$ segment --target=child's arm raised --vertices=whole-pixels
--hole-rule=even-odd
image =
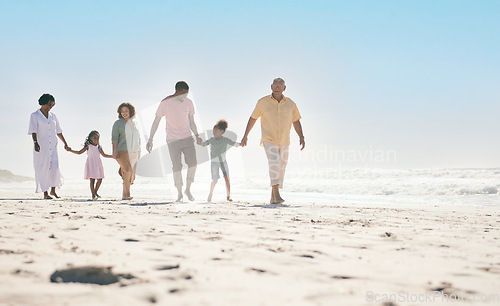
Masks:
[[[106,158],[113,158],[113,156],[111,155],[105,154],[102,148],[102,147],[99,146],[99,151],[102,156]]]
[[[88,150],[88,146],[86,144],[81,150],[77,151],[73,150],[74,149],[69,149],[68,151],[79,155]]]
[[[229,145],[237,147],[241,146],[241,143],[236,142],[229,138],[226,138]]]

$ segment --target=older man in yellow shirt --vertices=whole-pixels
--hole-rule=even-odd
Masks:
[[[272,190],[270,204],[280,204],[285,201],[280,195],[279,190],[283,185],[285,171],[288,159],[288,155],[290,142],[290,132],[292,124],[300,139],[301,151],[305,146],[305,142],[300,121],[301,117],[296,104],[289,98],[284,96],[283,93],[286,89],[285,82],[282,78],[275,78],[271,86],[272,94],[264,97],[259,100],[249,120],[243,137],[241,141],[241,147],[247,146],[247,138],[249,133],[255,124],[257,119],[261,118],[261,128],[262,134],[261,143],[264,147],[268,161]]]

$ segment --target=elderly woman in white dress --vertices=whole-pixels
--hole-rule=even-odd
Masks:
[[[44,199],[53,199],[50,195],[59,198],[54,188],[62,186],[62,178],[59,166],[57,147],[58,142],[57,137],[59,137],[64,144],[66,150],[70,150],[64,137],[57,117],[50,111],[55,104],[55,100],[53,96],[49,94],[43,94],[39,99],[40,109],[31,114],[28,134],[32,135],[34,146],[34,163],[36,187],[36,192],[44,192]],[[49,188],[51,190],[49,196]]]

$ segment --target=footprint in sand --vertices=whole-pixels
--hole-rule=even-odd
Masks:
[[[150,296],[152,297],[148,297],[147,300],[149,302],[153,304],[156,304],[158,301],[156,297],[154,296]]]
[[[111,267],[100,267],[88,266],[86,267],[72,268],[68,269],[60,270],[55,271],[50,277],[51,282],[58,283],[88,283],[102,285],[107,285],[119,282],[121,278],[122,279],[132,279],[136,277],[130,274],[117,274],[113,273]]]
[[[354,279],[354,277],[346,276],[339,275],[335,275],[330,278],[337,279],[345,280],[350,279]]]
[[[314,259],[314,256],[306,254],[302,254],[304,255],[296,255],[299,257],[307,258]]]
[[[13,275],[14,275],[26,277],[35,276],[39,275],[38,274],[34,272],[26,270],[18,269],[15,270],[10,273]]]
[[[125,239],[124,241],[129,242],[139,242],[139,240],[131,238],[127,238],[129,239]]]
[[[247,271],[254,271],[260,273],[266,273],[267,271],[262,269],[252,268],[248,268]]]
[[[178,264],[176,265],[168,265],[157,267],[156,270],[163,271],[168,270],[179,269],[180,267],[180,265]]]
[[[477,268],[482,271],[491,273],[496,274],[500,274],[500,268],[494,267],[479,267],[481,268]]]
[[[0,249],[0,255],[6,255],[15,254],[15,252],[10,250]]]
[[[453,287],[452,283],[444,281],[438,286],[433,288],[428,289],[433,292],[440,292],[444,295],[450,296],[454,296],[458,298],[463,297],[463,294],[460,293],[469,292],[469,293],[474,291],[466,291],[460,290],[454,287]]]

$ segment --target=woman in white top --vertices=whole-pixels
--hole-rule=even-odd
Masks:
[[[59,137],[64,144],[66,150],[70,150],[64,137],[57,117],[50,111],[55,104],[55,100],[53,96],[49,94],[43,94],[39,99],[40,109],[31,114],[28,134],[31,134],[34,144],[34,163],[36,187],[36,192],[44,192],[44,199],[52,199],[48,192],[49,188],[51,189],[50,195],[59,198],[54,188],[62,186],[62,178],[59,167],[57,148],[58,141],[56,135]]]

